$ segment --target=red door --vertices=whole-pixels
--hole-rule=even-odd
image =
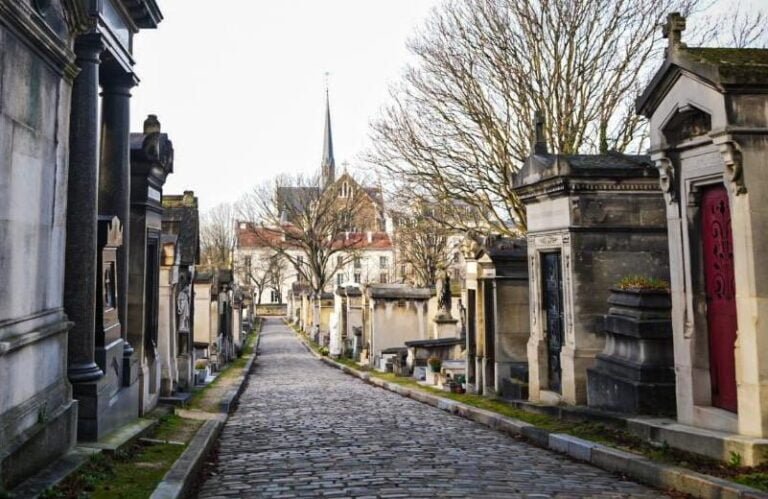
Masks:
[[[701,198],[703,258],[707,306],[707,318],[709,335],[710,369],[712,392],[712,405],[733,412],[737,412],[737,400],[734,351],[737,327],[731,222],[728,194],[723,185],[707,188]]]

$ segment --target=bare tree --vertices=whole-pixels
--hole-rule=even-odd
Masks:
[[[399,264],[406,266],[407,274],[403,276],[406,280],[410,280],[413,285],[421,287],[434,287],[437,282],[437,271],[449,265],[448,242],[448,236],[444,228],[429,218],[413,214],[405,219],[401,218],[394,241],[397,248]]]
[[[236,240],[235,231],[235,223],[233,206],[227,202],[218,205],[204,213],[201,219],[201,226],[200,233],[202,260],[206,265],[214,267],[226,267],[231,265],[233,252]]]
[[[272,249],[282,260],[283,264],[294,268],[301,281],[307,283],[313,292],[320,293],[328,287],[335,273],[353,260],[364,243],[364,239],[357,237],[349,237],[348,231],[361,225],[359,208],[364,204],[359,202],[364,193],[355,188],[342,190],[335,183],[325,187],[318,177],[282,176],[269,183],[257,187],[243,198],[239,205],[239,216],[254,226],[254,237],[260,246]]]
[[[259,258],[259,254],[254,262],[252,258],[253,255],[249,255],[239,266],[237,270],[239,275],[244,276],[246,285],[253,290],[253,293],[259,305],[262,303],[262,295],[269,285],[271,281],[270,266],[270,260],[265,258]]]
[[[287,276],[287,271],[284,258],[280,253],[274,253],[269,259],[269,269],[268,273],[269,277],[268,285],[274,290],[279,298],[278,302],[282,303],[283,297],[283,286]]]
[[[691,33],[687,37],[691,45],[700,45],[723,46],[738,48],[768,48],[768,13],[755,2],[751,5],[743,1],[733,1],[722,6],[722,12],[714,14],[703,12],[700,17],[694,20]]]
[[[700,0],[448,0],[434,12],[424,28],[409,45],[417,61],[406,70],[402,83],[392,89],[392,102],[372,126],[372,150],[367,159],[410,188],[414,198],[442,201],[454,200],[473,208],[495,232],[512,236],[525,228],[525,210],[512,191],[512,176],[530,152],[536,112],[545,115],[544,131],[550,142],[550,152],[568,154],[593,152],[641,150],[642,120],[634,113],[633,102],[653,65],[647,64],[660,53],[659,23],[669,10],[690,11]]]

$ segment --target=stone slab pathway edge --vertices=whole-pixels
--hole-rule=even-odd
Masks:
[[[392,383],[339,363],[314,351],[303,336],[295,334],[311,354],[325,363],[372,385],[427,404],[509,435],[518,436],[537,446],[566,455],[576,460],[589,463],[599,468],[624,475],[644,484],[663,490],[673,490],[704,499],[768,498],[768,493],[732,482],[679,467],[657,463],[647,458],[565,434],[553,433],[529,423],[431,394],[427,392]]]
[[[218,438],[231,410],[243,392],[257,356],[258,348],[261,337],[260,333],[254,345],[252,355],[244,367],[243,375],[235,389],[229,391],[221,401],[219,405],[223,413],[223,418],[210,419],[199,428],[187,447],[156,487],[149,499],[181,499],[189,496],[191,487],[197,479],[197,474],[202,468],[203,464],[213,448],[215,442]]]

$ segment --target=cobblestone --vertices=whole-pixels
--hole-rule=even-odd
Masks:
[[[483,426],[418,402],[372,386],[323,364],[308,353],[292,332],[277,319],[269,319],[262,332],[259,356],[252,377],[235,413],[229,418],[221,435],[218,464],[214,474],[202,486],[198,497],[207,499],[235,493],[241,497],[526,497],[633,497],[640,498],[663,497],[660,493],[591,466],[510,438]]]

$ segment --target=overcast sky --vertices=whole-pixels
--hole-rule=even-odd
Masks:
[[[141,31],[135,39],[134,51],[141,83],[133,92],[132,129],[137,132],[147,114],[157,114],[175,149],[175,172],[167,181],[164,192],[171,194],[193,189],[199,197],[202,208],[237,199],[246,189],[278,173],[313,172],[320,166],[324,105],[324,72],[330,72],[330,89],[337,172],[345,159],[351,162],[365,148],[369,122],[387,100],[387,84],[396,81],[407,61],[406,41],[440,0],[158,0],[165,18],[156,31]]]

